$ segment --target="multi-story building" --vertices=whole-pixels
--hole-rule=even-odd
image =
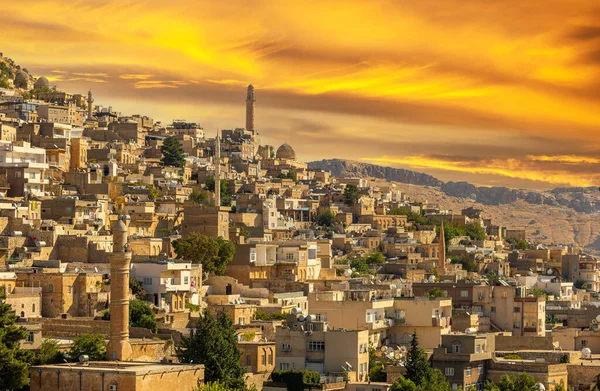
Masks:
[[[388,344],[392,346],[397,345],[409,345],[412,339],[412,335],[415,331],[422,347],[428,349],[432,349],[439,346],[443,335],[448,335],[451,331],[452,307],[452,300],[449,298],[438,298],[416,297],[412,298],[394,297],[393,309],[389,311],[389,317],[393,319],[393,325],[388,331],[389,338]]]
[[[347,374],[350,381],[365,380],[369,373],[368,330],[362,330],[330,329],[327,321],[318,321],[315,315],[289,314],[285,325],[277,328],[276,335],[276,360],[275,369],[280,370],[313,370],[325,375],[342,375]]]
[[[339,328],[351,330],[367,330],[369,334],[369,344],[374,347],[378,347],[385,343],[388,335],[388,330],[394,323],[393,315],[394,299],[390,298],[376,299],[377,292],[371,290],[353,291],[322,291],[309,294],[308,308],[316,316],[317,320],[327,321],[332,328]]]
[[[202,283],[201,265],[192,265],[191,262],[176,263],[172,261],[167,262],[154,262],[131,263],[131,276],[141,282],[143,287],[146,291],[147,299],[160,308],[164,309],[168,312],[181,312],[185,310],[185,304],[188,302],[198,306]]]
[[[41,148],[31,147],[30,143],[22,141],[16,142],[12,142],[0,141],[0,176],[4,176],[9,187],[6,194],[11,197],[21,197],[26,194],[32,194],[38,196],[44,195],[45,186],[50,182],[44,176],[46,171],[49,167],[46,161],[46,151]]]
[[[473,387],[478,390],[482,390],[486,380],[486,370],[495,350],[495,334],[479,334],[471,333],[454,333],[442,336],[441,346],[433,349],[432,366],[438,369],[445,375],[453,390],[467,390]]]
[[[181,234],[185,236],[192,232],[196,232],[213,237],[221,237],[224,239],[229,239],[229,208],[225,207],[220,207],[200,206],[192,204],[186,204],[184,207],[184,217]]]

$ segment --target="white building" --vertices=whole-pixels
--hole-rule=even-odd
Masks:
[[[199,305],[200,292],[202,285],[202,276],[201,265],[194,265],[190,262],[176,263],[173,261],[166,262],[148,263],[131,263],[131,276],[142,283],[143,288],[145,289],[148,301],[152,301],[156,306],[169,312],[182,312],[185,308],[185,303],[188,302],[194,305]]]
[[[49,167],[46,158],[46,151],[42,148],[32,147],[29,142],[22,141],[14,142],[0,141],[0,176],[6,175],[6,194],[10,197],[19,197],[29,193],[38,196],[43,196],[45,187],[49,182],[44,178],[45,172]],[[0,185],[5,186],[1,182]]]

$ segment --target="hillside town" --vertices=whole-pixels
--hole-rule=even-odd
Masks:
[[[220,383],[229,389],[386,391],[391,390],[594,390],[600,376],[600,260],[573,246],[538,244],[520,227],[500,226],[476,208],[452,210],[424,199],[411,199],[393,182],[367,177],[335,177],[323,169],[310,168],[289,144],[268,145],[261,139],[260,92],[251,85],[239,92],[241,127],[208,132],[198,123],[176,118],[166,123],[153,119],[151,113],[123,113],[107,99],[98,100],[93,91],[65,92],[51,85],[46,76],[35,77],[6,56],[0,57],[0,285],[2,289],[0,350],[7,358],[0,376],[0,389],[61,390],[192,390]]]

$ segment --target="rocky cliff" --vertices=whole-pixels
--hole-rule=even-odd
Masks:
[[[514,189],[506,187],[478,187],[467,182],[443,182],[430,175],[413,171],[341,159],[328,159],[308,163],[309,167],[323,169],[331,172],[333,176],[344,177],[365,177],[378,178],[408,184],[437,187],[446,195],[460,198],[469,199],[484,205],[502,205],[514,203],[520,201],[534,205],[561,206],[578,212],[589,213],[600,212],[600,190],[596,187],[558,188],[545,192]]]
[[[370,177],[410,184],[438,187],[442,185],[441,181],[434,177],[426,174],[408,170],[382,166],[354,161],[338,159],[326,159],[319,161],[308,162],[309,169],[321,169],[330,171],[333,176],[342,177]]]

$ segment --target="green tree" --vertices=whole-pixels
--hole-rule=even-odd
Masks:
[[[204,235],[197,232],[193,232],[187,236],[174,241],[173,245],[178,258],[184,259],[196,264],[201,263],[204,272],[211,273],[218,275],[224,275],[227,265],[233,258],[235,250],[235,245],[231,242],[220,237],[215,238]]]
[[[153,311],[146,301],[137,299],[129,301],[129,323],[130,327],[135,327],[148,328],[155,334],[158,330],[158,324]],[[110,309],[103,312],[102,320],[110,320]]]
[[[232,195],[229,190],[229,182],[225,179],[221,179],[220,182],[221,206],[229,206],[231,203]],[[208,191],[213,192],[215,191],[215,177],[210,177],[206,180],[205,184]]]
[[[477,269],[478,263],[473,259],[471,259],[467,256],[462,255],[460,256],[452,256],[448,257],[451,261],[451,263],[456,264],[461,264],[464,271],[465,270],[471,272],[477,271]]]
[[[141,300],[145,300],[146,296],[146,292],[141,282],[138,280],[132,277],[130,277],[129,282],[130,288],[132,292],[136,297],[137,299]]]
[[[211,315],[209,311],[205,310],[202,317],[198,320],[196,328],[191,330],[189,337],[183,337],[181,347],[176,351],[181,362],[204,364],[205,368],[205,382],[218,382],[227,388],[240,389],[244,388],[244,370],[241,365],[240,354],[235,336],[235,329],[231,320],[224,312],[219,313],[216,318]]]
[[[200,190],[201,189],[193,189],[189,197],[189,199],[197,205],[207,205],[209,202],[210,198],[208,192]]]
[[[192,391],[236,391],[235,389],[228,387],[225,385],[219,382],[210,382],[205,384],[198,388],[196,388]]]
[[[536,297],[546,297],[548,296],[548,292],[540,288],[534,288],[530,289],[529,293]]]
[[[281,313],[274,313],[268,314],[260,310],[257,310],[255,314],[255,319],[260,320],[268,321],[277,320],[284,320],[287,318],[287,314]]]
[[[488,381],[485,386],[483,390],[490,391],[538,391],[537,382],[534,377],[526,373],[522,373],[518,375],[503,375],[500,379],[496,384],[492,382]]]
[[[389,213],[391,215],[406,215],[408,221],[417,224],[425,224],[425,219],[420,213],[416,213],[411,210],[411,209],[405,207],[402,207],[398,208],[392,208]]]
[[[383,360],[376,355],[376,350],[373,348],[369,348],[369,380],[375,382],[385,382],[387,377],[383,365]]]
[[[486,238],[486,234],[484,229],[481,225],[474,222],[470,222],[465,225],[465,232],[466,236],[468,236],[473,240],[485,240]]]
[[[34,356],[33,365],[42,365],[51,364],[62,363],[65,358],[65,356],[63,352],[59,350],[59,345],[57,341],[52,339],[44,339],[39,347],[36,351]]]
[[[327,209],[317,215],[317,223],[319,226],[330,227],[334,226],[336,221],[336,216],[331,210]]]
[[[366,263],[370,265],[375,264],[384,264],[386,260],[384,254],[379,251],[373,251],[365,256],[364,259]]]
[[[319,372],[308,370],[277,370],[272,373],[272,378],[274,382],[285,383],[288,391],[301,391],[312,388],[311,386],[320,384],[320,376]]]
[[[351,206],[357,204],[360,198],[360,192],[357,186],[356,186],[352,184],[348,184],[345,188],[343,193],[344,199],[345,204]]]
[[[184,155],[184,151],[181,144],[178,139],[174,136],[169,136],[163,141],[163,145],[161,147],[161,152],[163,156],[161,160],[165,166],[184,168],[186,163]]]
[[[426,354],[423,349],[420,348],[416,331],[412,334],[411,346],[408,351],[405,365],[406,371],[406,378],[412,381],[415,385],[420,386],[426,382],[431,368],[428,362]]]
[[[581,279],[579,279],[575,281],[574,286],[576,288],[582,290],[586,289],[586,284],[585,280]]]
[[[129,310],[130,326],[135,327],[139,327],[151,329],[154,334],[158,331],[158,325],[153,311],[148,304],[148,303],[142,300],[137,299],[129,301]]]
[[[26,385],[28,381],[28,361],[30,358],[28,353],[20,348],[20,341],[26,338],[27,334],[26,330],[22,327],[15,326],[16,317],[11,305],[5,302],[6,298],[3,287],[0,291],[0,390],[20,389]]]
[[[86,334],[75,337],[70,351],[68,355],[71,361],[77,361],[81,355],[87,355],[91,361],[102,361],[106,360],[106,344],[105,337],[100,334]]]
[[[519,250],[529,250],[530,248],[530,247],[529,243],[525,240],[519,240],[516,244],[516,248]]]
[[[399,376],[397,380],[393,383],[390,389],[390,391],[419,391],[417,387],[414,382],[402,376]]]
[[[365,259],[365,258],[358,256],[353,256],[349,258],[350,267],[353,272],[352,276],[359,276],[371,274],[371,271]]]
[[[436,298],[440,298],[447,297],[447,292],[437,287],[435,287],[429,290],[425,293],[425,297]]]

